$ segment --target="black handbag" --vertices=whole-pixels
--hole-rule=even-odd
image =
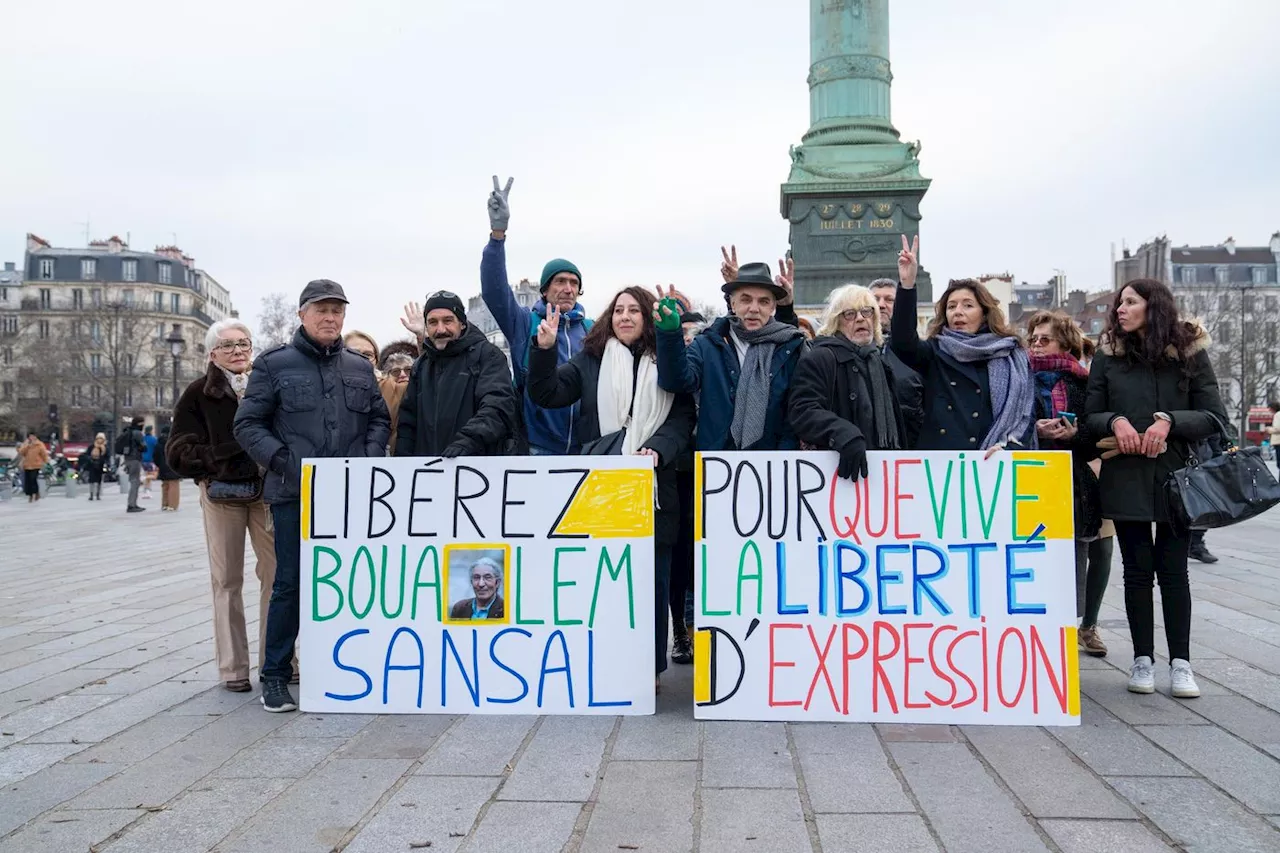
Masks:
[[[209,480],[206,484],[205,498],[214,503],[228,505],[245,505],[254,503],[261,499],[263,494],[263,481],[260,477],[252,480],[240,481]]]
[[[1190,447],[1186,466],[1171,473],[1165,484],[1165,494],[1170,521],[1177,528],[1184,530],[1191,528],[1204,529],[1224,527],[1250,519],[1280,503],[1280,485],[1261,456],[1260,448],[1232,448],[1224,424],[1214,415],[1227,450],[1207,458],[1213,451],[1211,444]]]
[[[624,426],[622,429],[609,433],[583,445],[579,455],[621,455],[625,441],[626,430]]]

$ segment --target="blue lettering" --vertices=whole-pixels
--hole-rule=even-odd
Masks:
[[[480,686],[479,681],[477,629],[471,629],[472,641],[472,672],[474,679],[468,676],[466,668],[457,649],[450,631],[446,628],[442,630],[441,663],[441,703],[442,707],[448,708],[447,695],[448,656],[450,652],[456,662],[458,671],[461,674],[474,707],[479,707],[480,701]]]
[[[968,553],[967,569],[968,575],[968,597],[969,617],[978,618],[981,612],[980,589],[980,553],[990,551],[996,551],[998,546],[994,543],[966,543],[946,546],[948,551],[954,553]]]
[[[1016,555],[1020,552],[1044,552],[1046,547],[1043,541],[1018,544],[1010,544],[1006,546],[1006,575],[1007,609],[1008,614],[1044,614],[1048,611],[1044,603],[1018,603],[1017,598],[1016,584],[1035,581],[1035,569],[1030,567],[1022,568],[1016,567]]]
[[[871,592],[866,582],[861,577],[868,568],[867,554],[859,547],[845,540],[837,540],[834,544],[834,560],[840,579],[836,588],[836,598],[837,618],[864,614],[871,604]],[[846,608],[844,596],[845,592],[845,581],[853,581],[862,591],[862,600],[856,608]],[[850,572],[843,570],[844,554],[852,551],[859,559],[858,568]]]
[[[782,615],[789,614],[809,614],[809,609],[806,604],[791,605],[786,602],[786,553],[785,544],[779,540],[775,545],[775,559],[777,583],[777,613]]]
[[[594,697],[594,630],[588,630],[588,707],[605,707],[628,706],[633,704],[630,700],[614,701],[596,701]],[[572,694],[570,694],[572,707]]]
[[[417,694],[416,707],[421,708],[423,696],[425,673],[425,654],[422,642],[418,635],[409,627],[400,627],[393,634],[387,648],[383,672],[384,685],[382,701],[384,705],[388,704],[389,680],[391,671],[417,671],[419,676]],[[403,634],[408,634],[413,640],[417,648],[417,662],[413,664],[392,664],[392,657],[398,638]]]
[[[952,614],[952,608],[941,598],[931,584],[949,573],[949,560],[947,554],[933,544],[922,542],[917,542],[912,545],[913,565],[913,611],[915,616],[922,616],[923,600],[926,596],[941,615],[946,616]],[[920,571],[920,555],[922,551],[930,553],[937,558],[939,566],[935,571],[925,574]]]
[[[887,604],[887,586],[892,585],[903,585],[902,573],[898,571],[893,571],[886,568],[885,559],[887,554],[910,553],[911,547],[907,544],[885,544],[877,546],[876,551],[877,605],[879,613],[887,615],[904,615],[908,612],[905,604],[893,606]]]
[[[341,636],[334,645],[333,652],[333,661],[336,667],[344,671],[354,673],[360,676],[366,684],[363,692],[356,694],[338,694],[326,691],[325,697],[341,701],[355,701],[366,697],[372,692],[373,684],[367,673],[358,667],[345,665],[339,659],[339,652],[344,643],[349,639],[356,636],[370,633],[369,629],[355,629]]]
[[[569,651],[563,631],[556,630],[548,637],[541,663],[538,688],[537,707],[542,708],[544,699],[544,689],[547,676],[554,673],[561,672],[565,673],[567,694],[570,709],[574,708],[574,701]],[[563,665],[555,667],[547,668],[548,660],[552,645],[558,638],[561,648]]]
[[[496,653],[496,647],[499,639],[505,635],[513,632],[522,635],[526,638],[531,638],[532,634],[524,629],[516,628],[505,628],[494,635],[491,640],[489,652],[491,660],[500,668],[510,674],[519,681],[521,688],[520,694],[512,698],[502,698],[486,697],[486,702],[497,704],[513,704],[522,700],[528,695],[529,689],[527,681],[520,673],[508,666],[499,659]]]

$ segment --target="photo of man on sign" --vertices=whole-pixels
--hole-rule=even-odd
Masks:
[[[499,550],[450,549],[448,557],[449,589],[451,597],[456,599],[451,607],[449,617],[451,621],[505,620],[504,583],[505,553]]]

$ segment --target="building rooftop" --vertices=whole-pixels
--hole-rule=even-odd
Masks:
[[[1170,259],[1173,264],[1185,264],[1225,265],[1234,264],[1257,264],[1270,265],[1276,263],[1276,257],[1268,247],[1236,247],[1233,252],[1227,246],[1197,247],[1184,246],[1171,248]]]

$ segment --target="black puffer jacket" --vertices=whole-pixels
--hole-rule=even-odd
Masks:
[[[291,342],[266,351],[255,359],[247,389],[234,418],[234,437],[254,461],[272,473],[265,478],[264,497],[272,505],[299,499],[302,458],[384,457],[390,433],[389,415],[370,363],[337,341],[326,347],[318,346],[300,327]]]
[[[789,414],[791,426],[799,440],[818,449],[839,450],[854,439],[863,438],[868,450],[902,449],[906,430],[896,392],[892,367],[883,356],[876,360],[889,388],[890,417],[897,427],[899,446],[894,448],[880,446],[875,437],[875,413],[865,372],[871,366],[858,346],[842,336],[818,338],[799,362],[791,384]]]
[[[1129,361],[1122,349],[1105,340],[1092,364],[1087,389],[1088,429],[1098,437],[1111,436],[1114,419],[1125,416],[1139,435],[1154,424],[1154,412],[1163,412],[1173,418],[1166,451],[1153,459],[1140,455],[1123,454],[1103,461],[1100,480],[1103,517],[1114,520],[1167,522],[1168,514],[1163,489],[1169,474],[1185,465],[1189,445],[1220,432],[1215,416],[1225,423],[1226,418],[1216,378],[1208,355],[1209,335],[1197,325],[1195,338],[1188,353],[1168,353],[1165,361],[1155,366],[1140,360]]]
[[[510,455],[514,450],[519,405],[507,359],[474,325],[469,325],[462,336],[438,350],[429,340],[414,366],[405,397],[399,408],[395,456],[433,456],[441,454],[451,443],[459,445],[462,456]]]
[[[564,364],[556,366],[556,349],[541,349],[534,344],[530,346],[527,382],[529,396],[537,405],[547,408],[562,408],[581,401],[579,417],[575,421],[575,442],[584,445],[600,437],[597,403],[597,388],[600,378],[601,359],[581,350]],[[660,462],[657,472],[658,507],[655,520],[655,545],[673,546],[677,533],[679,512],[691,512],[692,508],[679,508],[676,475],[677,461],[690,450],[696,418],[696,408],[691,395],[677,393],[668,417],[644,446],[659,453]]]

